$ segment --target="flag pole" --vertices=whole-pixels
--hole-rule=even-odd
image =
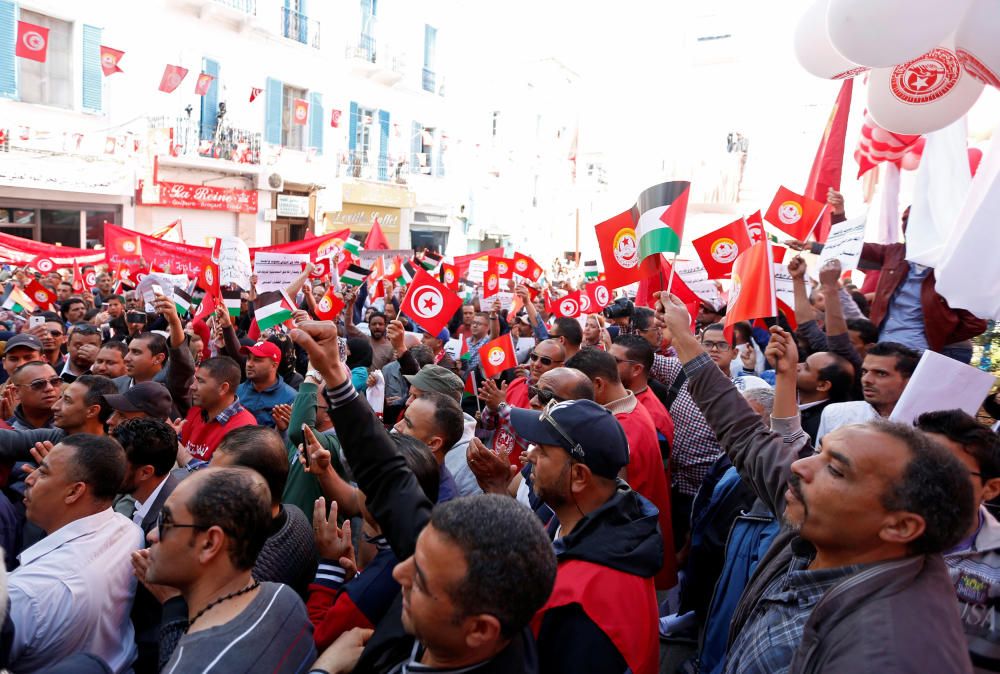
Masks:
[[[667,286],[667,290],[668,296],[671,292],[673,279],[674,279],[676,259],[678,253],[675,252],[672,259],[671,264],[671,271],[668,282]]]

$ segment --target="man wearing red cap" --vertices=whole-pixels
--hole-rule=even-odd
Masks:
[[[238,388],[237,395],[243,406],[253,414],[259,425],[274,427],[275,423],[272,416],[272,411],[275,405],[292,403],[296,395],[296,391],[285,383],[278,375],[278,369],[282,356],[278,346],[268,341],[261,341],[253,346],[241,348],[240,353],[248,358],[245,365],[246,379]]]

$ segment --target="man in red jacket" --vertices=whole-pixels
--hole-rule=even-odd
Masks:
[[[622,427],[628,440],[629,461],[623,476],[632,488],[652,502],[659,511],[659,524],[664,541],[673,541],[670,496],[655,427],[652,419],[633,393],[623,386],[618,373],[617,364],[612,354],[588,347],[580,351],[566,362],[567,367],[579,370],[590,378],[594,386],[594,400],[612,413]],[[672,546],[665,546],[664,563],[656,577],[656,588],[662,590],[671,588],[677,583],[675,554]]]
[[[236,390],[239,385],[241,370],[235,360],[225,355],[204,360],[197,368],[192,387],[192,405],[179,433],[181,444],[193,459],[206,462],[210,460],[213,453],[226,434],[238,427],[257,424],[254,415],[244,408],[236,395]]]

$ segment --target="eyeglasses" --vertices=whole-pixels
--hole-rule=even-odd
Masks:
[[[568,434],[550,414],[560,402],[552,400],[542,409],[539,419],[550,424],[563,440],[564,442],[563,448],[572,456],[579,461],[583,461],[585,457],[585,453],[581,445],[573,440]]]
[[[616,356],[612,356],[615,358],[616,363],[620,364],[623,363],[636,363],[639,362],[633,359],[621,358],[620,358]]]
[[[28,386],[32,391],[39,392],[45,390],[49,385],[53,388],[58,388],[63,384],[63,380],[58,376],[47,379],[36,379],[26,384],[22,384],[22,386]]]
[[[562,363],[562,360],[555,360],[549,357],[540,355],[533,351],[529,353],[529,359],[533,362],[540,360],[544,366],[549,366],[555,363]]]
[[[549,331],[549,338],[552,339],[559,339],[563,336],[562,335]]]
[[[566,399],[559,396],[552,391],[547,389],[541,389],[535,386],[528,385],[529,400],[536,398],[542,406],[548,405],[551,401],[564,402]]]
[[[169,516],[165,512],[161,510],[157,517],[156,523],[158,540],[162,542],[165,530],[172,528],[190,528],[194,529],[205,530],[209,528],[205,526],[196,524],[181,524],[175,523],[169,520]]]
[[[715,349],[721,352],[727,352],[731,347],[729,343],[723,341],[719,342],[707,341],[703,341],[702,344],[705,350],[708,351]]]
[[[63,331],[56,329],[51,329],[53,330],[49,330],[49,334],[53,337],[60,337],[64,335]]]

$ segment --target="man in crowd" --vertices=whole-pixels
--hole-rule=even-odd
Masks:
[[[241,371],[237,362],[226,356],[217,356],[203,361],[197,368],[191,390],[192,405],[183,424],[180,434],[180,441],[185,450],[178,458],[185,459],[185,454],[200,461],[207,462],[226,434],[239,427],[257,424],[255,417],[244,408],[236,394],[240,381]]]
[[[399,562],[393,574],[402,587],[402,602],[397,602],[380,623],[356,666],[346,670],[385,672],[398,671],[400,664],[415,672],[414,665],[447,663],[446,667],[481,672],[535,671],[536,661],[523,630],[551,592],[555,572],[553,552],[535,516],[508,497],[480,495],[451,501],[434,509],[384,429],[354,389],[340,361],[335,325],[324,322],[305,322],[293,334],[293,339],[308,352],[311,361],[324,377],[330,413],[359,486],[367,497],[366,508],[381,526]],[[503,534],[494,526],[502,521]]]
[[[78,297],[72,297],[61,303],[60,310],[60,315],[67,327],[78,324],[83,322],[87,311],[87,306],[84,300]]]
[[[617,363],[611,354],[594,348],[586,348],[567,361],[566,367],[582,371],[593,382],[595,402],[611,412],[622,427],[628,442],[628,462],[621,475],[635,491],[649,500],[659,511],[660,530],[663,536],[665,553],[662,568],[657,570],[657,589],[666,590],[676,584],[676,563],[673,547],[665,543],[673,540],[670,495],[655,426],[651,417],[633,393],[624,387],[619,376]]]
[[[61,394],[62,381],[51,366],[47,362],[35,361],[20,366],[12,375],[11,384],[16,387],[20,402],[14,409],[12,418],[5,420],[11,429],[20,431],[47,428],[53,428],[53,409]]]
[[[3,366],[9,379],[14,371],[23,364],[42,360],[42,344],[38,337],[25,331],[15,335],[6,342],[3,355]]]
[[[60,281],[56,286],[57,303],[61,304],[68,300],[72,296],[73,292],[72,282],[64,281]]]
[[[829,351],[822,351],[811,354],[797,365],[797,388],[802,427],[815,444],[823,411],[831,404],[847,402],[850,398],[854,383],[853,366],[844,357]]]
[[[43,359],[51,365],[57,372],[61,372],[65,365],[66,358],[63,353],[63,347],[66,341],[66,326],[59,315],[49,312],[44,312],[42,315],[46,318],[43,328],[47,336],[42,338],[43,350]]]
[[[113,511],[110,505],[125,476],[126,459],[122,448],[110,438],[78,433],[57,443],[28,477],[25,496],[26,518],[49,535],[20,554],[21,565],[9,576],[10,616],[13,632],[4,665],[16,671],[40,671],[75,653],[84,652],[98,657],[113,671],[126,671],[136,655],[130,614],[136,583],[129,563],[130,554],[142,546],[142,532],[131,520]]]
[[[311,625],[302,602],[292,589],[282,584],[256,581],[251,573],[271,527],[271,496],[264,478],[252,470],[236,467],[201,470],[182,481],[164,503],[158,525],[150,535],[151,547],[134,556],[137,571],[145,582],[179,589],[183,601],[165,604],[163,636],[170,640],[182,635],[174,648],[160,652],[163,671],[201,670],[209,663],[215,663],[219,671],[306,671],[315,658]]]
[[[888,417],[892,412],[915,369],[920,357],[919,353],[901,344],[890,342],[880,342],[868,349],[862,366],[861,377],[863,400],[830,404],[823,410],[816,434],[818,442],[828,433],[842,426]]]
[[[295,397],[295,391],[279,376],[278,371],[282,356],[279,347],[270,341],[261,341],[253,346],[240,348],[240,353],[248,358],[245,365],[246,379],[237,389],[237,394],[241,403],[256,419],[256,423],[273,428],[275,424],[272,414],[275,405],[292,403]]]
[[[558,341],[563,348],[567,360],[579,351],[583,340],[583,333],[579,322],[575,319],[561,317],[556,319],[552,328],[548,333],[550,339]]]
[[[96,279],[97,287],[94,293],[95,304],[99,307],[105,303],[109,303],[113,288],[113,279],[111,275],[105,272],[97,275]]]
[[[801,460],[780,434],[767,429],[727,377],[722,376],[687,328],[690,319],[684,304],[674,296],[665,297],[665,317],[697,403],[706,410],[734,466],[755,491],[788,525],[776,537],[743,594],[732,621],[726,669],[728,673],[784,671],[971,671],[946,567],[939,554],[956,544],[974,512],[967,470],[947,450],[912,428],[880,420],[838,429],[823,440],[820,452]],[[771,336],[778,377],[794,378],[798,357],[794,340],[783,329],[772,327]],[[775,415],[784,408],[775,400]],[[883,620],[868,620],[877,613]]]
[[[104,376],[113,379],[128,375],[124,360],[129,348],[122,342],[115,340],[108,340],[103,343],[91,368],[91,374]]]
[[[661,454],[666,463],[669,456],[669,450],[674,438],[674,425],[669,413],[649,385],[649,373],[653,366],[655,355],[652,345],[639,335],[619,335],[611,346],[610,353],[617,363],[619,376],[624,387],[631,391],[649,414],[654,423],[661,449]]]
[[[395,432],[414,437],[423,442],[431,451],[439,466],[441,475],[439,487],[438,503],[443,503],[459,496],[457,483],[445,463],[446,456],[461,439],[464,431],[464,417],[460,406],[452,396],[435,391],[424,391],[405,408],[400,419],[394,427]]]
[[[102,339],[99,330],[90,324],[72,325],[68,340],[68,357],[62,370],[59,374],[66,383],[71,383],[80,376],[89,373],[96,360],[101,347]]]
[[[701,335],[701,343],[709,358],[719,367],[721,371],[732,379],[740,391],[756,388],[768,388],[769,384],[758,377],[742,372],[734,376],[732,372],[732,362],[737,357],[737,352],[732,343],[726,338],[723,324],[715,323],[706,327]]]
[[[114,411],[108,421],[109,432],[114,430],[116,426],[128,419],[147,418],[165,421],[170,419],[173,405],[171,397],[165,386],[157,382],[141,382],[133,386],[124,393],[106,395],[105,399]]]
[[[476,311],[475,306],[471,304],[464,304],[461,308],[461,322],[454,331],[455,337],[464,340],[471,335],[471,324]]]
[[[469,325],[469,336],[465,338],[466,350],[469,355],[465,365],[465,372],[478,371],[480,363],[479,349],[492,339],[499,336],[499,326],[497,322],[491,320],[490,315],[485,312],[475,312]]]
[[[351,291],[345,298],[348,304],[345,314],[345,324],[348,337],[364,337],[369,339],[373,352],[372,370],[379,369],[394,359],[392,346],[386,334],[387,320],[384,313],[376,312],[371,315],[368,321],[368,331],[367,335],[355,326],[353,320],[353,310],[356,294]]]
[[[116,340],[124,342],[128,340],[130,332],[126,319],[125,299],[120,295],[109,295],[104,297],[103,302],[107,304],[106,310],[109,322],[110,330],[110,337]]]
[[[422,340],[422,344],[430,349],[434,355],[433,360],[434,364],[438,365],[453,372],[458,368],[453,358],[446,352],[444,347],[450,339],[450,334],[447,328],[443,328],[437,335],[432,335],[423,331]]]

